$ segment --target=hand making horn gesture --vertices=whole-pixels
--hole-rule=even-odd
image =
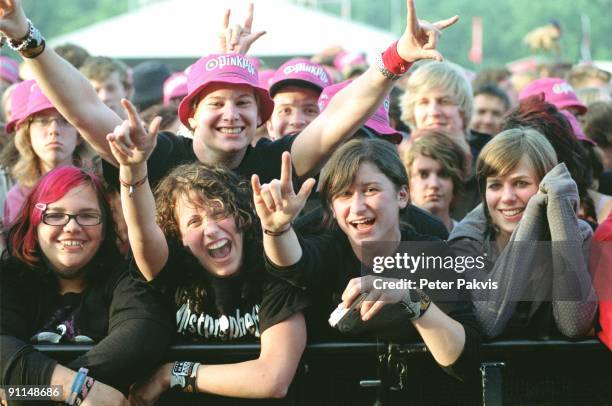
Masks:
[[[133,104],[124,98],[121,102],[123,107],[127,113],[128,119],[115,128],[114,132],[107,135],[107,139],[112,153],[115,158],[120,165],[127,166],[137,165],[143,163],[148,159],[156,145],[157,135],[161,121],[161,117],[156,117],[150,124],[148,131],[144,128],[141,120]]]
[[[280,180],[274,179],[269,183],[261,185],[258,175],[253,175],[251,180],[252,184],[254,204],[264,230],[267,230],[273,233],[280,233],[288,229],[293,221],[303,208],[315,184],[315,180],[311,177],[303,183],[297,195],[295,194],[292,182],[292,169],[291,156],[289,152],[284,152],[282,156],[281,176]]]
[[[442,30],[452,25],[458,21],[459,17],[456,15],[450,18],[432,23],[418,19],[414,4],[414,0],[407,0],[407,22],[405,31],[397,43],[397,52],[406,62],[414,62],[420,59],[432,59],[442,61],[443,57],[440,52],[436,49],[438,39]]]
[[[243,25],[236,24],[230,25],[230,20],[231,10],[227,9],[224,15],[222,30],[219,36],[219,49],[220,53],[231,53],[246,54],[250,47],[255,41],[266,33],[265,31],[261,31],[252,33],[252,29],[254,6],[252,2],[249,3],[248,13]]]

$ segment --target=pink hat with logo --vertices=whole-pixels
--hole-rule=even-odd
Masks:
[[[183,72],[176,72],[171,75],[164,81],[163,88],[163,102],[165,105],[169,104],[172,99],[177,98],[182,98],[188,94],[187,87],[187,75]]]
[[[24,117],[23,115],[26,111],[31,87],[35,84],[35,80],[29,80],[18,83],[11,93],[11,113],[9,121],[5,124],[5,129],[7,133],[13,132],[17,123]]]
[[[402,140],[402,134],[389,125],[389,109],[390,101],[388,95],[375,112],[368,119],[364,124],[364,126],[376,132],[384,138],[389,138],[389,140],[395,144],[399,144]],[[323,89],[318,102],[320,110],[323,111],[327,106],[333,97],[341,90],[351,83],[351,80],[347,80],[334,85],[329,86]]]
[[[270,93],[272,97],[279,91],[282,86],[293,85],[310,88],[320,93],[326,87],[332,84],[331,79],[326,70],[320,65],[309,60],[301,58],[295,58],[286,62],[280,67],[276,71],[270,81]]]
[[[567,119],[572,127],[573,133],[578,140],[583,141],[587,141],[596,146],[596,142],[586,136],[580,124],[574,115],[570,112],[566,110],[560,110],[560,113],[564,115]]]
[[[24,124],[29,117],[37,113],[50,109],[55,109],[55,108],[48,98],[44,95],[42,91],[36,82],[33,82],[29,87],[30,91],[29,92],[27,104],[26,108],[22,115],[22,117],[17,123],[17,128]]]
[[[0,56],[0,78],[5,80],[12,84],[19,81],[19,66],[18,62],[11,58],[4,56]]]
[[[215,54],[200,58],[191,68],[188,75],[187,84],[188,95],[180,102],[178,113],[180,121],[189,128],[188,119],[194,115],[194,101],[206,87],[212,84],[233,84],[250,86],[259,95],[259,114],[263,124],[268,120],[272,113],[274,105],[266,87],[259,84],[258,73],[251,59],[240,54]]]
[[[519,99],[522,100],[531,96],[544,93],[545,101],[554,105],[560,110],[565,108],[572,107],[577,109],[581,115],[587,112],[587,107],[580,101],[571,85],[561,78],[542,78],[534,81],[527,85],[519,94]]]

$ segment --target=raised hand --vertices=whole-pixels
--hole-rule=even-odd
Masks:
[[[157,135],[161,121],[161,117],[156,117],[150,124],[148,131],[144,128],[141,120],[134,106],[128,100],[124,99],[120,102],[127,113],[128,119],[120,125],[116,127],[113,133],[108,134],[106,138],[109,144],[112,154],[120,165],[128,166],[137,165],[145,162],[151,154],[156,144]]]
[[[11,39],[22,39],[28,32],[28,26],[26,17],[19,0],[0,0],[0,31],[6,36]]]
[[[235,24],[230,27],[230,18],[231,10],[229,9],[225,11],[223,22],[222,30],[219,36],[219,49],[220,53],[231,53],[246,54],[251,46],[255,41],[266,33],[265,31],[260,31],[252,34],[252,29],[254,6],[252,2],[249,3],[248,13],[243,25]]]
[[[303,183],[298,193],[295,194],[292,182],[292,169],[291,156],[289,152],[284,152],[282,156],[281,176],[281,180],[275,179],[267,184],[261,185],[258,175],[254,174],[251,180],[255,207],[263,228],[275,232],[285,230],[289,225],[297,216],[303,208],[315,184],[315,180],[310,178]]]
[[[438,39],[442,30],[452,25],[458,21],[459,17],[456,15],[450,18],[432,23],[418,20],[414,4],[414,0],[407,0],[407,23],[405,31],[398,41],[397,48],[398,53],[405,61],[412,62],[421,59],[432,59],[442,61],[443,57],[440,52],[436,49]]]

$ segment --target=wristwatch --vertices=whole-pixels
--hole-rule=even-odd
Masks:
[[[422,316],[429,307],[431,303],[429,296],[422,290],[417,288],[415,289],[410,289],[408,293],[399,303],[408,313],[411,320],[415,320]]]

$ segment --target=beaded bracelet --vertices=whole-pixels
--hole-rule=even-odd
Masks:
[[[28,26],[28,33],[22,38],[18,40],[8,40],[8,44],[10,48],[20,53],[24,58],[35,58],[43,52],[46,46],[45,39],[37,28],[32,23],[29,19],[27,20]]]

